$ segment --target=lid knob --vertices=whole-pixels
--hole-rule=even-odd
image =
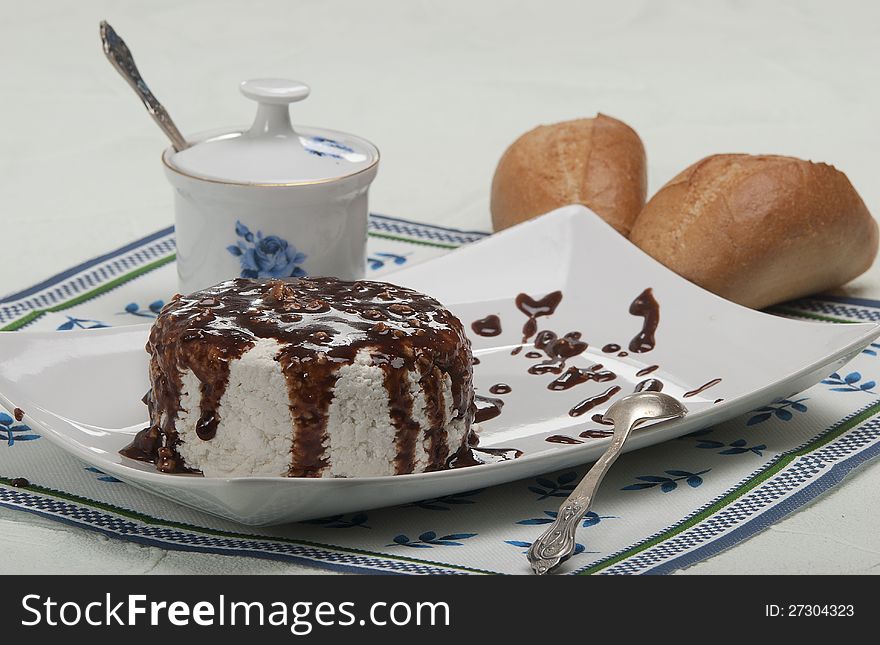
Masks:
[[[290,119],[288,104],[305,99],[310,94],[310,88],[303,83],[291,80],[270,78],[249,80],[241,83],[239,89],[244,96],[258,102],[259,106],[253,123],[246,136],[290,136],[294,134]]]

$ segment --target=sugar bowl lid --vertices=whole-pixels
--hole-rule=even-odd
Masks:
[[[190,147],[179,152],[166,151],[163,160],[170,169],[195,178],[224,183],[254,185],[292,185],[330,182],[361,173],[377,165],[379,158],[378,149],[370,142],[357,136],[338,131],[298,126],[294,129],[291,122],[288,104],[306,99],[311,89],[301,82],[281,79],[268,78],[243,81],[239,88],[243,95],[258,102],[256,117],[250,129],[228,131],[195,139]]]

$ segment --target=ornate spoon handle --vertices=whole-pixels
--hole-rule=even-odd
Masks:
[[[100,25],[100,34],[104,52],[108,59],[141,99],[144,105],[154,120],[170,139],[175,150],[179,152],[189,147],[189,145],[173,122],[166,110],[152,93],[140,75],[130,51],[125,43],[105,20]]]
[[[575,546],[575,534],[580,521],[589,510],[597,489],[610,467],[618,457],[620,451],[633,428],[639,423],[640,419],[629,419],[616,423],[611,443],[604,453],[561,506],[555,520],[530,547],[527,555],[534,571],[540,575],[548,572],[573,553]]]
[[[645,392],[630,393],[613,404],[603,416],[614,423],[614,432],[610,445],[559,509],[556,519],[549,527],[530,547],[527,556],[536,574],[547,573],[572,554],[575,548],[575,534],[579,523],[592,504],[596,490],[609,469],[616,459],[631,431],[644,422],[669,420],[684,417],[687,413],[687,408],[675,399],[662,392]]]

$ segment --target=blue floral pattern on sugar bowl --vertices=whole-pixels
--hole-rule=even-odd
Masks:
[[[301,136],[300,140],[305,150],[310,154],[320,157],[328,157],[336,159],[347,159],[353,162],[359,162],[365,159],[364,154],[358,154],[353,148],[336,140],[321,136],[313,136],[309,137]]]
[[[241,270],[240,276],[246,278],[282,278],[307,276],[306,271],[300,266],[308,257],[287,241],[275,235],[264,236],[260,230],[253,234],[246,225],[236,220],[235,233],[239,239],[237,243],[226,247],[229,253],[239,258]]]

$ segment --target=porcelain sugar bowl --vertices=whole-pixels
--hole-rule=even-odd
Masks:
[[[258,102],[257,114],[250,129],[216,131],[188,137],[191,146],[179,152],[169,147],[162,156],[166,174],[174,188],[179,291],[188,293],[234,277],[271,278],[298,277],[307,275],[332,276],[350,280],[364,277],[368,215],[367,192],[378,168],[379,152],[373,144],[359,137],[337,131],[292,125],[287,104],[307,98],[310,89],[302,83],[278,79],[261,79],[243,82],[239,88],[245,96]]]

